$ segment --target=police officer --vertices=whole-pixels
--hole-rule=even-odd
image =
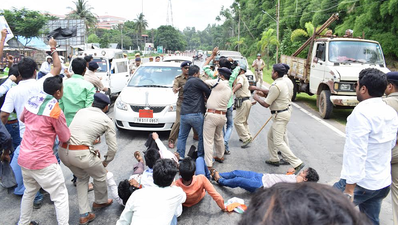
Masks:
[[[257,59],[254,60],[252,64],[252,68],[253,66],[255,69],[256,83],[260,82],[260,87],[262,86],[263,80],[263,72],[262,72],[265,65],[264,61],[261,58],[261,54],[257,54]]]
[[[283,78],[287,71],[287,69],[282,63],[273,65],[272,75],[273,82],[268,90],[262,90],[264,91],[257,90],[252,98],[260,103],[263,107],[270,108],[273,119],[273,123],[268,133],[267,139],[268,141],[268,150],[270,154],[270,159],[265,161],[268,164],[275,166],[279,166],[281,163],[277,152],[280,151],[287,162],[295,168],[296,174],[304,167],[304,163],[298,158],[294,154],[291,150],[287,142],[287,125],[291,116],[291,99],[293,92],[293,83],[289,80]],[[260,96],[266,97],[264,101],[260,97]]]
[[[392,199],[393,213],[394,224],[398,224],[398,145],[395,145],[395,146],[392,151],[391,170],[392,179],[391,192]],[[388,83],[385,93],[388,97],[383,99],[387,104],[393,108],[398,112],[398,72],[390,72],[386,74]]]
[[[235,100],[238,104],[235,103],[236,111],[234,121],[234,125],[239,136],[239,137],[243,142],[242,148],[246,148],[252,140],[252,136],[251,136],[248,124],[248,119],[250,111],[252,105],[250,99],[251,94],[249,88],[249,83],[245,74],[247,69],[244,64],[240,66],[241,68],[240,73],[236,80],[236,83],[233,88],[233,92],[235,95]]]
[[[180,114],[183,97],[184,86],[186,82],[187,81],[189,68],[192,63],[193,62],[187,61],[185,61],[181,63],[182,74],[179,75],[175,77],[173,85],[173,92],[178,94],[177,106],[176,111],[176,120],[173,126],[169,136],[168,143],[169,148],[173,148],[175,147],[175,143],[179,133],[180,123]],[[198,135],[196,133],[194,130],[194,137]]]

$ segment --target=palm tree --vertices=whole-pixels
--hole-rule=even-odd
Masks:
[[[274,35],[275,30],[273,29],[269,29],[265,31],[262,34],[261,40],[257,42],[257,48],[261,51],[262,55],[265,55],[266,59],[266,64],[268,70],[269,68],[269,58],[270,58],[269,54],[269,50],[270,46],[274,45],[279,46],[279,43],[276,37],[276,35]]]
[[[85,21],[86,26],[87,30],[89,28],[95,27],[95,26],[97,22],[97,16],[90,11],[94,8],[89,5],[88,6],[88,1],[84,0],[78,0],[73,2],[75,5],[75,9],[71,8],[73,7],[69,7],[67,8],[73,11],[67,15],[67,18],[72,19],[84,19]]]
[[[147,20],[144,19],[144,15],[145,14],[141,13],[136,17],[138,18],[134,19],[135,24],[135,28],[137,31],[137,46],[138,44],[138,40],[142,35],[143,31],[145,31],[148,26],[148,24]]]
[[[291,40],[292,42],[299,41],[297,40],[301,37],[308,37],[313,35],[315,30],[314,25],[310,22],[306,22],[305,25],[306,31],[300,28],[293,31],[291,35]]]

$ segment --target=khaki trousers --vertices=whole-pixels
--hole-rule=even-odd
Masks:
[[[213,113],[206,113],[205,116],[203,128],[203,137],[205,157],[205,162],[208,167],[212,167],[213,163],[213,148],[215,145],[216,155],[219,158],[223,158],[225,150],[223,134],[223,128],[225,125],[227,120],[226,115],[217,114]]]
[[[33,209],[32,205],[35,197],[40,188],[41,187],[50,194],[51,201],[53,201],[55,206],[56,213],[58,225],[69,225],[69,205],[68,192],[65,185],[65,180],[61,168],[59,164],[55,163],[45,168],[38,170],[32,170],[21,167],[24,185],[25,185],[25,190],[22,198],[21,205],[21,212],[19,221],[18,225],[29,225],[31,221],[31,217]],[[4,223],[6,218],[3,218]]]
[[[248,140],[251,136],[248,124],[248,119],[250,112],[252,104],[251,104],[250,100],[245,100],[242,104],[240,108],[236,108],[236,112],[234,120],[234,125],[238,135],[240,139],[244,142]]]
[[[270,154],[270,161],[275,162],[279,162],[279,158],[277,152],[280,151],[286,161],[290,163],[291,166],[296,167],[298,166],[303,162],[299,159],[298,159],[290,149],[287,139],[287,130],[286,128],[291,116],[291,108],[290,110],[276,114],[274,114],[273,119],[273,124],[269,130],[267,138],[268,140],[268,150]]]
[[[391,165],[392,180],[391,189],[392,202],[393,210],[393,217],[394,225],[398,225],[398,163],[395,163]]]
[[[179,134],[180,122],[181,114],[180,116],[181,109],[181,105],[177,105],[176,112],[176,119],[175,123],[174,123],[168,139],[168,141],[173,141],[175,143],[177,139]],[[192,128],[194,135],[197,135],[197,132]]]
[[[260,82],[260,88],[262,86],[263,82],[263,72],[261,71],[255,71],[256,81],[256,83]]]
[[[89,178],[92,177],[94,181],[93,185],[94,187],[94,194],[95,198],[94,202],[98,204],[102,204],[107,203],[108,199],[107,186],[107,172],[100,159],[100,158],[93,153],[89,150],[71,150],[60,147],[59,150],[59,156],[62,161],[73,173],[77,178],[77,190],[79,209],[79,213],[82,214],[92,211],[89,203],[88,194],[88,188]]]

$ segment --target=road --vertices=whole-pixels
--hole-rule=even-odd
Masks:
[[[339,179],[341,169],[344,141],[344,126],[335,122],[320,120],[314,111],[302,103],[294,103],[291,121],[288,125],[288,136],[291,148],[296,155],[303,160],[306,165],[315,168],[320,176],[320,182],[331,185]],[[290,166],[272,167],[264,163],[268,156],[266,135],[270,125],[269,123],[252,144],[250,148],[244,149],[240,148],[241,144],[235,131],[233,132],[230,143],[231,155],[227,156],[223,164],[215,163],[214,167],[221,172],[231,171],[236,169],[245,170],[250,170],[262,173],[285,173]],[[136,162],[133,155],[136,150],[141,151],[145,150],[144,144],[150,132],[121,131],[117,130],[118,151],[114,161],[110,163],[107,169],[114,173],[116,182],[127,179],[133,170],[133,166]],[[179,224],[187,225],[196,224],[236,224],[240,219],[240,215],[236,213],[223,213],[208,194],[198,205],[185,209],[178,221]],[[0,225],[14,225],[18,221],[21,197],[16,196],[0,187]],[[43,206],[39,209],[33,211],[32,220],[36,220],[42,225],[51,225],[56,224],[56,219],[54,207],[49,196],[45,194]],[[69,193],[70,213],[70,224],[78,224],[79,216],[76,189],[70,181],[72,175],[69,169],[62,165],[63,172],[66,180],[66,185]],[[115,224],[124,207],[114,204],[109,207],[95,212],[97,216],[91,225]],[[270,116],[270,111],[257,104],[253,106],[250,114],[249,125],[253,136]],[[233,197],[238,197],[244,199],[245,203],[249,205],[251,194],[239,188],[234,189],[221,187],[214,183],[215,188],[226,200]],[[388,225],[393,224],[392,219],[391,199],[389,195],[383,202],[381,217],[381,224]],[[97,147],[101,152],[101,156],[106,153],[107,149],[104,136],[102,142]],[[168,132],[159,132],[160,137],[164,144],[167,145]],[[192,140],[192,132],[186,146],[198,143]],[[90,200],[93,201],[93,192],[89,192]],[[113,109],[107,114],[113,118]],[[147,199],[153,201],[156,205],[156,199]]]

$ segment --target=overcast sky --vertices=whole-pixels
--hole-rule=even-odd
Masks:
[[[94,9],[91,11],[99,16],[108,15],[123,17],[129,20],[134,20],[139,13],[143,12],[150,28],[157,28],[162,25],[166,25],[168,0],[88,0],[89,5]],[[219,13],[222,6],[229,7],[233,2],[233,0],[171,0],[173,16],[173,23],[175,27],[181,30],[188,26],[191,27],[196,27],[197,30],[202,30],[206,28],[208,24],[213,24],[218,22],[215,19]],[[36,10],[53,14],[63,15],[71,11],[66,7],[74,7],[73,0],[2,0],[1,8],[10,9],[14,7],[18,9],[25,7],[31,10]]]

